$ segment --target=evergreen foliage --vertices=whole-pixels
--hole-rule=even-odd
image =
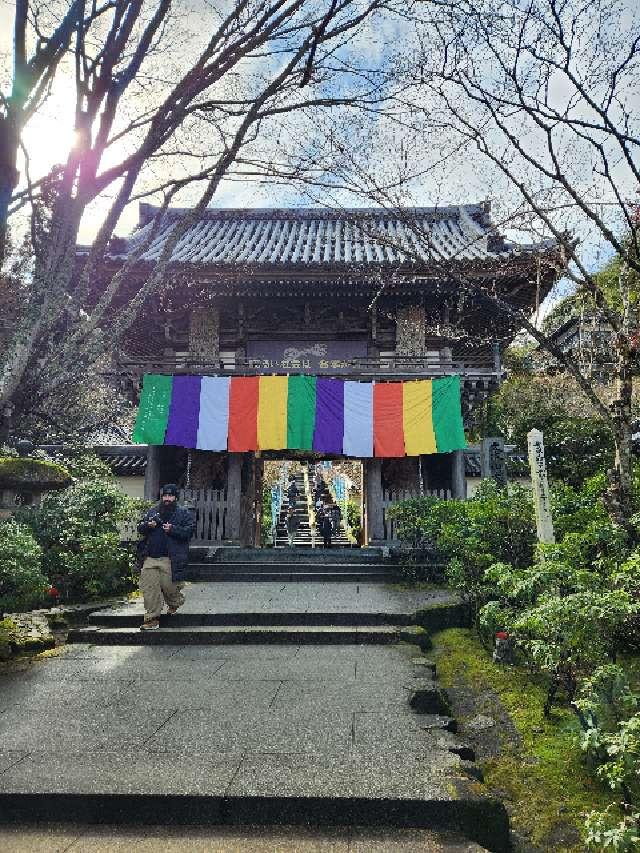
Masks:
[[[41,602],[49,585],[47,579],[41,569],[42,550],[29,527],[11,518],[0,522],[0,613],[18,611],[30,608]]]
[[[612,791],[623,808],[623,818],[615,807],[588,815],[584,842],[592,850],[631,851],[637,842],[640,799],[640,729],[639,698],[632,692],[625,672],[616,662],[622,653],[638,653],[640,614],[640,552],[606,512],[602,498],[606,486],[604,474],[597,474],[578,487],[554,482],[552,500],[557,545],[536,545],[531,496],[517,486],[502,490],[492,481],[484,481],[473,499],[463,502],[424,498],[399,503],[392,509],[401,539],[417,548],[430,542],[445,561],[448,581],[474,608],[478,632],[488,646],[497,631],[506,631],[514,641],[518,663],[545,685],[543,713],[548,717],[554,707],[571,707],[580,721],[582,749],[598,780]]]

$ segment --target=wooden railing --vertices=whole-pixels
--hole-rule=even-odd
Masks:
[[[202,488],[204,489],[180,489],[179,501],[195,512],[196,526],[192,542],[196,544],[220,542],[230,537],[230,520],[228,516],[228,504],[226,491]]]

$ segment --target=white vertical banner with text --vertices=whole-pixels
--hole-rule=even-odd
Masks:
[[[554,544],[555,540],[551,510],[550,495],[544,451],[543,435],[540,430],[534,429],[527,434],[528,446],[528,454],[531,473],[535,514],[538,540],[542,543],[549,544]]]

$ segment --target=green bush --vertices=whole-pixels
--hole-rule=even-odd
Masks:
[[[114,594],[127,590],[131,585],[131,576],[134,559],[130,551],[120,543],[119,524],[139,515],[141,507],[140,502],[125,496],[114,482],[106,478],[79,482],[62,492],[47,495],[39,506],[21,511],[20,517],[30,528],[43,550],[43,568],[48,578],[58,589],[64,599],[76,599]]]
[[[582,684],[580,695],[574,705],[582,726],[581,747],[598,778],[620,798],[627,814],[623,819],[611,807],[603,812],[592,812],[587,816],[585,840],[589,849],[596,850],[608,849],[620,853],[636,850],[640,839],[640,814],[637,809],[640,802],[640,715],[637,710],[640,703],[640,698],[632,692],[625,671],[618,665],[608,665],[599,668]]]
[[[399,538],[414,548],[426,549],[430,543],[434,547],[438,558],[446,562],[446,576],[449,583],[467,601],[471,603],[475,611],[491,597],[492,587],[486,583],[485,572],[494,563],[503,562],[522,567],[530,564],[534,553],[535,537],[531,495],[517,485],[501,490],[494,481],[488,479],[482,482],[473,498],[466,501],[445,501],[430,497],[418,498],[398,503],[389,512],[397,521]]]
[[[42,551],[29,527],[19,523],[13,518],[0,522],[0,613],[28,609],[41,603],[49,585],[41,569]]]
[[[270,486],[264,486],[262,493],[262,504],[261,527],[261,539],[262,547],[269,547],[273,544],[272,529],[272,498]]]
[[[347,513],[347,522],[356,541],[356,542],[360,542],[361,532],[361,510],[359,501],[352,500],[348,500],[346,505]]]

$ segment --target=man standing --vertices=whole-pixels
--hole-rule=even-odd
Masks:
[[[140,587],[144,599],[145,615],[141,630],[154,630],[159,628],[159,617],[162,611],[164,597],[170,615],[174,615],[185,600],[182,590],[188,560],[189,542],[194,530],[194,520],[190,512],[177,504],[178,488],[173,483],[162,486],[160,503],[146,512],[138,527],[138,532],[144,535],[143,550],[144,561],[141,568]]]

